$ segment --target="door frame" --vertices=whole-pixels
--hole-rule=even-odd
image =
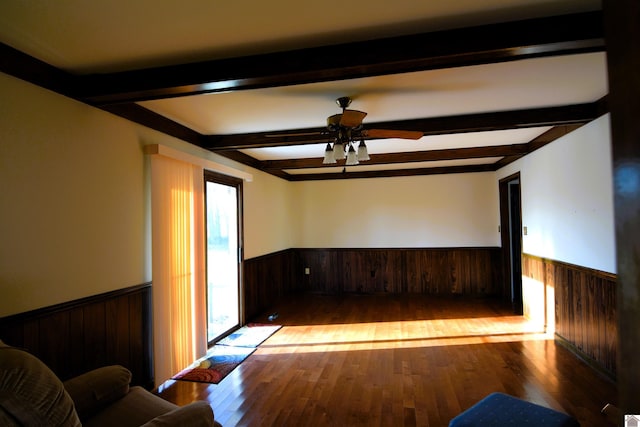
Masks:
[[[511,303],[515,314],[523,314],[524,307],[522,281],[522,220],[521,187],[522,183],[520,171],[499,180],[500,222],[500,226],[503,268],[503,276],[502,297]],[[518,186],[518,199],[512,204],[511,188],[514,184]]]
[[[243,195],[243,180],[239,178],[233,177],[208,170],[204,170],[204,182],[205,200],[203,213],[205,220],[205,234],[207,227],[207,213],[206,194],[207,182],[211,182],[219,184],[231,186],[236,188],[238,236],[237,235],[238,247],[238,326],[215,338],[210,342],[207,337],[208,347],[212,346],[215,342],[236,330],[246,323],[245,317],[244,288],[244,256]],[[208,267],[205,267],[205,294],[208,302]],[[208,259],[207,240],[205,236],[205,265],[208,266]],[[208,304],[206,304],[207,318],[209,309]],[[208,334],[208,325],[207,327],[207,336]]]

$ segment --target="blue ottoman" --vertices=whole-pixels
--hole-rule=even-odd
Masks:
[[[451,420],[448,427],[502,427],[513,426],[524,427],[528,426],[537,427],[579,427],[577,420],[569,415],[501,393],[496,392],[489,395],[478,402],[474,405]]]

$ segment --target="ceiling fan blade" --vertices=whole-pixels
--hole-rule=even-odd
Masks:
[[[424,135],[423,132],[417,131],[396,130],[376,129],[370,129],[363,132],[367,137],[373,138],[390,138],[407,139],[418,140]]]
[[[341,126],[353,128],[361,125],[364,118],[367,114],[366,112],[345,109],[342,114],[340,121]]]

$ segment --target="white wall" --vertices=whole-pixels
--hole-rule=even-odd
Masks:
[[[142,283],[151,279],[146,270],[145,235],[144,228],[145,212],[143,154],[133,125],[108,114],[5,75],[0,74],[0,212],[0,316],[16,313],[115,289]]]
[[[151,280],[148,169],[142,145],[160,143],[253,173],[254,181],[245,183],[245,259],[293,247],[418,247],[499,246],[498,179],[519,170],[522,174],[523,220],[530,233],[524,239],[524,252],[615,273],[615,267],[608,118],[603,118],[576,131],[496,173],[327,181],[287,182],[83,104],[58,95],[0,73],[0,281],[0,317],[138,284]]]
[[[140,284],[151,280],[150,198],[148,161],[142,152],[145,144],[161,144],[244,170],[249,168],[160,133],[6,75],[0,73],[0,226],[0,317]],[[255,181],[245,184],[245,213],[246,255],[254,256],[291,247],[288,182],[252,170]]]
[[[497,180],[521,171],[522,208],[523,224],[529,231],[523,238],[523,252],[533,255],[565,262],[612,273],[616,273],[612,181],[612,166],[611,162],[609,116],[606,115],[576,130],[497,172]]]
[[[244,184],[244,207],[245,259],[246,259],[295,247],[295,234],[297,218],[297,212],[294,208],[291,186],[289,182],[271,175],[254,170],[254,180]]]
[[[296,247],[336,248],[347,247],[454,247],[499,246],[497,213],[498,209],[498,190],[493,173],[474,173],[409,177],[298,182],[294,183],[294,199],[296,214],[300,221],[296,233]]]

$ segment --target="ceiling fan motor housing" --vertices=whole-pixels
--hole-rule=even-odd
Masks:
[[[350,97],[341,97],[337,99],[336,98],[336,102],[343,110],[345,109],[351,104],[352,100]]]

